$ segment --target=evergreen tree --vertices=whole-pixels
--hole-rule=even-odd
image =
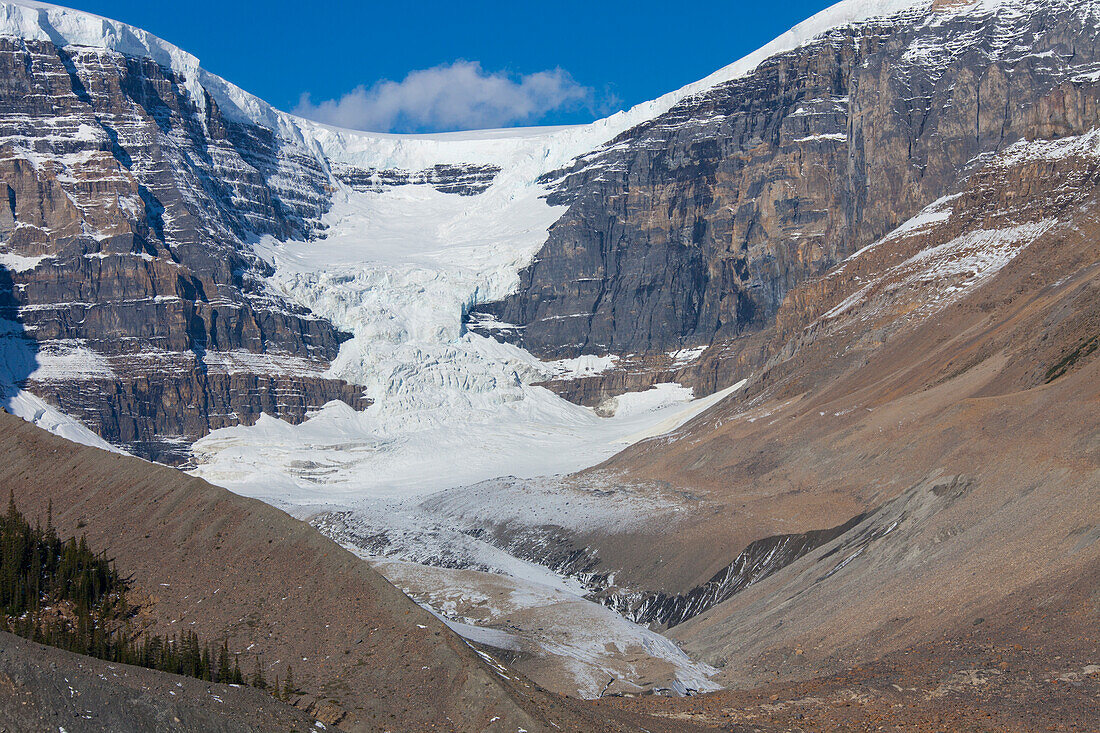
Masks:
[[[267,689],[267,683],[263,673],[260,658],[256,658],[255,670],[251,680],[251,685],[259,690]]]
[[[231,681],[232,673],[230,666],[228,643],[226,639],[219,650],[218,654],[217,669],[214,681],[219,682],[227,683]]]
[[[296,692],[293,679],[293,673],[290,665],[287,665],[286,678],[284,685],[283,698],[285,700],[289,700],[292,694]]]
[[[137,665],[220,682],[244,683],[237,658],[230,667],[228,640],[223,641],[214,664],[211,645],[203,643],[194,631],[185,631],[179,636],[131,635],[131,611],[126,599],[127,584],[105,553],[94,553],[85,536],[61,541],[53,524],[52,500],[48,505],[45,529],[37,519],[32,527],[15,506],[14,491],[10,491],[7,512],[0,516],[0,628],[37,642],[110,661]],[[63,613],[44,615],[42,609],[46,607],[65,609]],[[260,673],[258,682],[267,687]]]

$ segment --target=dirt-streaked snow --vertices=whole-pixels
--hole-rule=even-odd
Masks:
[[[430,567],[399,561],[374,561],[372,565],[398,587],[443,619],[453,630],[474,642],[525,654],[514,665],[536,682],[556,690],[571,686],[575,695],[591,699],[609,693],[669,690],[681,694],[719,689],[710,679],[718,670],[691,660],[669,639],[628,621],[611,610],[564,591],[529,580],[474,571]]]

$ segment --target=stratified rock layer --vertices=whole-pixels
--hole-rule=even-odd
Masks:
[[[212,429],[235,423],[251,424],[263,411],[295,422],[333,398],[364,407],[360,389],[321,375],[346,336],[325,322],[264,293],[262,279],[270,270],[244,243],[260,235],[305,238],[319,230],[332,184],[316,156],[262,128],[228,120],[208,95],[199,106],[182,75],[154,62],[98,48],[59,48],[50,42],[0,38],[0,177],[7,192],[0,207],[0,233],[8,256],[27,258],[25,267],[4,270],[13,293],[7,306],[29,339],[26,387],[79,418],[104,437],[151,459],[182,460],[187,444]],[[296,360],[295,370],[278,369],[287,359]]]
[[[753,73],[688,98],[663,115],[630,130],[547,180],[553,187],[550,203],[570,205],[510,298],[480,307],[471,320],[512,324],[503,330],[471,327],[521,344],[540,356],[569,357],[584,353],[656,353],[748,335],[769,326],[790,290],[882,236],[955,187],[987,155],[1022,139],[1047,139],[1084,133],[1099,123],[1097,70],[1100,50],[1091,3],[1013,3],[995,11],[939,12],[917,9],[898,16],[833,29],[813,43],[766,60]]]

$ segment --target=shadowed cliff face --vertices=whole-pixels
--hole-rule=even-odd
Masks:
[[[637,623],[652,624],[670,628],[697,616],[727,600],[748,586],[770,576],[800,558],[851,530],[863,521],[865,515],[858,515],[839,527],[794,534],[774,536],[755,541],[739,553],[735,560],[706,582],[680,594],[655,591],[636,591],[625,593],[609,592],[599,595],[600,601]]]
[[[552,203],[570,205],[531,265],[522,272],[519,292],[503,301],[480,307],[472,320],[486,314],[518,328],[482,331],[519,343],[542,356],[565,357],[585,353],[655,353],[743,336],[769,326],[789,290],[882,236],[949,191],[990,153],[1021,139],[1054,138],[1085,132],[1098,123],[1096,70],[1100,49],[1092,22],[1083,22],[1086,5],[1035,3],[1024,14],[1008,7],[994,14],[908,15],[833,30],[812,44],[766,61],[754,73],[687,99],[662,116],[633,129],[549,179]]]
[[[36,364],[37,342],[26,334],[19,316],[19,300],[16,294],[12,274],[6,266],[0,264],[0,365],[0,407],[11,412],[11,403],[25,379],[34,371]]]
[[[97,49],[59,49],[51,43],[0,39],[0,176],[6,195],[0,203],[0,232],[7,254],[32,259],[11,276],[19,301],[8,308],[43,354],[30,390],[77,417],[107,439],[147,457],[174,462],[186,458],[186,445],[214,428],[255,421],[263,411],[295,422],[333,398],[364,407],[360,389],[320,376],[346,336],[308,313],[268,296],[261,287],[269,268],[245,244],[260,235],[306,238],[319,229],[331,186],[316,157],[264,129],[226,120],[209,96],[201,109],[184,86],[187,79],[153,62]]]

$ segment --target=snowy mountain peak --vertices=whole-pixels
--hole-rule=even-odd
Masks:
[[[30,0],[4,0],[0,5],[0,36],[32,41],[50,42],[59,48],[78,49],[101,49],[137,58],[146,58],[177,73],[197,106],[201,109],[205,107],[205,95],[209,94],[228,118],[260,125],[277,132],[283,139],[301,143],[303,139],[291,116],[276,110],[260,99],[202,68],[197,57],[141,28],[83,11]]]
[[[0,4],[0,36],[8,36],[31,40],[48,41],[59,47],[71,47],[76,46],[107,49],[135,57],[149,58],[164,66],[182,72],[194,72],[199,66],[199,60],[192,55],[142,29],[86,12],[31,0],[6,0]]]

